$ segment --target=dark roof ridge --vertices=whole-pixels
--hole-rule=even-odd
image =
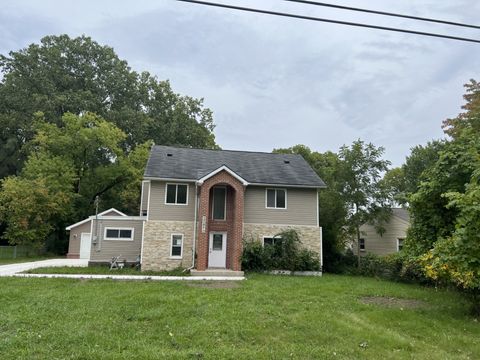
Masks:
[[[159,145],[155,144],[154,147],[166,147],[178,149],[197,150],[213,151],[218,152],[220,151],[225,152],[229,152],[250,153],[264,154],[273,155],[281,155],[286,156],[284,155],[295,156],[299,156],[303,158],[303,156],[299,154],[290,153],[284,154],[286,153],[278,153],[262,151],[246,151],[242,150],[220,149],[210,149],[194,147],[189,147],[166,145]]]

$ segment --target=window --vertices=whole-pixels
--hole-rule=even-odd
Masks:
[[[265,236],[263,238],[263,246],[271,246],[280,241],[281,239],[281,237]]]
[[[214,187],[213,190],[213,200],[212,215],[213,219],[218,220],[225,220],[226,206],[226,187]]]
[[[114,240],[131,241],[133,240],[134,230],[133,228],[120,228],[106,227],[104,233],[104,239],[107,240]]]
[[[362,238],[360,239],[359,240],[359,245],[360,251],[365,251],[365,240],[366,239]]]
[[[279,209],[286,209],[287,207],[286,190],[284,189],[266,189],[266,208]]]
[[[406,239],[402,238],[398,238],[397,241],[397,251],[401,251],[403,249],[404,241]]]
[[[172,234],[171,239],[171,252],[170,256],[173,258],[182,258],[183,242],[183,234]]]
[[[166,184],[166,188],[165,203],[168,204],[187,205],[188,191],[188,185],[186,184]]]

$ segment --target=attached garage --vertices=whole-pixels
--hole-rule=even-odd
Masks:
[[[100,213],[95,216],[91,216],[66,228],[70,232],[69,247],[67,258],[77,258],[89,260],[90,264],[99,263],[107,263],[115,256],[119,256],[124,259],[129,263],[134,263],[140,255],[141,251],[143,228],[145,217],[135,216],[128,216],[121,212],[113,208]]]

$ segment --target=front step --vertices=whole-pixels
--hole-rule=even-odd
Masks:
[[[209,276],[230,277],[243,277],[245,272],[241,271],[235,271],[227,269],[208,269],[203,271],[195,270],[197,269],[192,269],[190,273],[193,276]]]

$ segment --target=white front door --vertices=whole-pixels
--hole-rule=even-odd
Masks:
[[[219,232],[210,232],[209,247],[209,253],[208,268],[226,268],[226,246],[227,234]]]
[[[80,250],[80,259],[88,259],[90,258],[91,240],[91,234],[89,233],[81,233]]]

